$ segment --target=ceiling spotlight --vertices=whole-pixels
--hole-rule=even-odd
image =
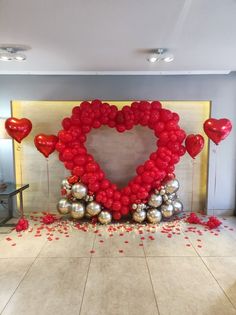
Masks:
[[[0,53],[0,60],[3,61],[11,61],[12,60],[12,56],[10,54],[4,53]]]
[[[157,50],[153,51],[153,53],[146,59],[151,63],[160,62],[162,61],[166,62],[170,62],[174,60],[174,56],[171,54],[167,54],[167,49],[159,48]]]
[[[16,54],[15,53],[14,59],[18,61],[22,61],[26,60],[26,56],[23,54],[18,54],[20,53]]]
[[[151,63],[155,63],[156,62],[158,58],[156,54],[154,56],[154,54],[148,58],[146,59]]]
[[[165,56],[163,60],[166,62],[172,62],[174,60],[174,56],[172,55],[167,55],[166,58]]]
[[[26,55],[20,52],[30,49],[30,47],[21,45],[7,45],[5,44],[1,45],[0,43],[0,61],[22,61],[26,60]]]

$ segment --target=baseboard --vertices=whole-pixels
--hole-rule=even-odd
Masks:
[[[206,212],[207,215],[225,216],[234,216],[235,214],[235,210],[233,209],[207,209]]]

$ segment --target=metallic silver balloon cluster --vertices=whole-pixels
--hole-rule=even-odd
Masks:
[[[111,213],[103,209],[101,205],[95,201],[93,196],[89,196],[88,193],[87,187],[83,184],[79,182],[71,185],[67,179],[63,179],[61,184],[61,188],[66,191],[66,196],[60,199],[57,206],[58,212],[63,215],[69,214],[74,219],[91,218],[97,216],[99,222],[103,224],[107,224],[111,222],[112,218]]]
[[[179,188],[179,183],[177,179],[173,179],[168,181],[165,186],[161,186],[160,191],[157,190],[152,194],[150,196],[147,204],[133,204],[132,207],[134,211],[133,214],[133,219],[135,222],[142,223],[146,218],[148,222],[155,224],[160,222],[163,218],[168,219],[174,215],[179,213],[183,211],[183,206],[182,202],[178,199],[177,192]]]

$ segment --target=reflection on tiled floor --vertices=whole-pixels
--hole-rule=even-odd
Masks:
[[[189,225],[182,220],[160,224],[159,226],[111,225],[107,227],[95,225],[80,225],[76,227],[72,222],[58,222],[51,226],[42,225],[39,218],[31,218],[29,230],[21,233],[11,232],[7,234],[1,234],[8,231],[0,228],[0,313],[4,315],[42,315],[46,314],[119,315],[159,315],[189,315],[193,314],[218,315],[225,315],[236,314],[236,218],[231,217],[222,219],[222,224],[217,230],[209,230],[201,226]]]

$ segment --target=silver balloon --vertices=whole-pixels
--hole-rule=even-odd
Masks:
[[[156,207],[154,208],[158,207],[162,204],[163,200],[161,195],[152,194],[149,199],[148,204],[152,207]]]
[[[146,207],[146,205],[142,203],[140,204],[138,204],[136,210],[138,212],[139,212],[145,209]]]
[[[71,189],[72,187],[69,183],[67,179],[63,179],[61,183],[61,189],[62,189],[66,190],[66,194],[69,195],[71,193]]]
[[[103,224],[107,224],[111,222],[112,218],[111,214],[107,211],[101,211],[98,216],[98,221]]]
[[[169,199],[167,194],[164,194],[163,197],[163,201],[165,202]]]
[[[84,217],[85,212],[85,208],[83,204],[79,202],[73,202],[71,205],[71,217],[75,219],[80,219]]]
[[[84,185],[80,183],[77,183],[72,186],[72,194],[75,198],[80,199],[84,198],[85,196],[86,198],[87,192],[87,187]]]
[[[161,189],[159,193],[161,194],[159,195],[165,195],[166,194],[166,190],[165,189]]]
[[[67,179],[63,179],[61,183],[61,188],[64,189],[62,188],[67,189],[71,189],[71,185],[69,183]]]
[[[182,202],[178,199],[174,200],[173,200],[172,204],[174,208],[174,213],[177,214],[182,212],[183,210],[183,206]]]
[[[177,194],[175,193],[171,194],[169,194],[168,197],[169,200],[175,200],[177,198]]]
[[[88,204],[86,208],[86,211],[89,215],[94,216],[98,215],[101,211],[101,205],[98,203],[94,201],[89,203]]]
[[[144,221],[146,217],[146,212],[143,210],[139,212],[135,211],[133,214],[133,220],[136,222],[140,223]]]
[[[165,187],[166,193],[171,194],[175,193],[179,188],[179,183],[177,179],[172,179],[174,180],[169,180],[165,185]]]
[[[161,212],[163,217],[165,218],[169,218],[173,215],[174,211],[174,208],[172,204],[163,204],[161,207]]]
[[[147,218],[149,222],[155,224],[155,223],[159,223],[161,221],[162,217],[162,215],[160,211],[156,209],[150,209],[147,213]]]
[[[57,205],[57,209],[59,213],[64,215],[68,214],[71,210],[71,203],[65,198],[61,198],[58,203]]]

